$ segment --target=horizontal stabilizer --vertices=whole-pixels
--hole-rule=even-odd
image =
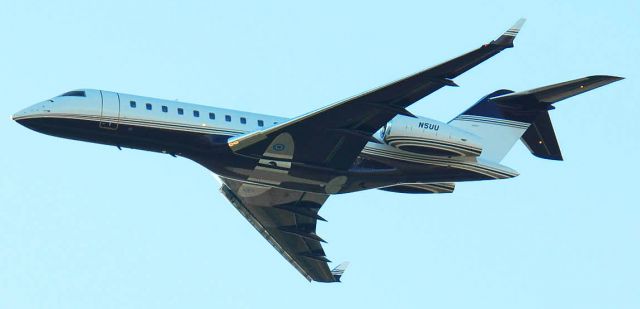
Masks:
[[[568,98],[597,88],[622,79],[622,77],[600,75],[596,75],[573,80],[520,92],[511,93],[491,98],[492,101],[496,102],[504,107],[510,108],[529,109],[546,106]]]
[[[530,151],[534,155],[541,158],[561,161],[563,160],[559,145],[548,112],[544,111],[526,131],[521,138],[521,140]]]
[[[489,100],[493,102],[501,109],[503,114],[522,119],[531,118],[531,124],[522,135],[520,139],[535,156],[546,159],[555,160],[563,160],[561,152],[548,111],[555,108],[552,104],[563,100],[589,91],[622,79],[621,77],[601,75],[590,76],[520,92],[514,92],[492,97]]]

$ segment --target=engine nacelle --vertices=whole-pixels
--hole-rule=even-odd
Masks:
[[[385,143],[389,145],[402,150],[426,155],[454,157],[463,156],[479,156],[482,151],[482,147],[478,137],[467,132],[438,121],[421,117],[415,118],[403,116],[397,116],[390,121],[382,132],[382,138]]]

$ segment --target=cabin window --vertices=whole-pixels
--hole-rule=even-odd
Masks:
[[[229,115],[225,115],[225,121],[230,122],[231,120],[231,116]]]
[[[215,118],[215,113],[209,113],[209,119],[210,119],[214,120]]]
[[[278,124],[278,122],[273,122],[274,125]]]
[[[179,115],[183,115],[184,113],[184,112],[183,108],[178,108],[177,111]]]
[[[240,120],[240,121],[242,124],[246,124],[246,122],[247,122],[245,117],[241,117]]]
[[[263,120],[258,120],[257,122],[260,127],[264,126],[264,124]]]
[[[146,103],[146,109],[148,110],[152,110],[152,104],[148,103]]]
[[[130,107],[132,108],[136,108],[136,101],[130,101]]]
[[[166,106],[162,106],[162,112],[166,112],[164,113],[168,112],[168,107]]]
[[[60,97],[67,96],[73,96],[82,97],[86,97],[86,95],[85,91],[71,91],[64,93],[60,95]]]
[[[193,112],[193,116],[195,117],[199,117],[200,115],[199,111],[195,110]]]

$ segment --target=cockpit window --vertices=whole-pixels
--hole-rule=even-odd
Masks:
[[[78,90],[74,91],[70,91],[62,94],[58,97],[71,96],[82,97],[86,97],[86,95],[85,91],[81,91]]]

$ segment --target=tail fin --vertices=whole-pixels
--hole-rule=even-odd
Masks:
[[[451,125],[465,130],[478,136],[483,139],[483,149],[480,157],[495,162],[500,162],[513,146],[517,140],[521,139],[534,155],[543,158],[557,160],[563,160],[548,112],[555,108],[552,104],[565,99],[591,90],[622,79],[614,76],[592,76],[515,93],[509,90],[498,90],[484,97],[469,109],[450,121]]]

